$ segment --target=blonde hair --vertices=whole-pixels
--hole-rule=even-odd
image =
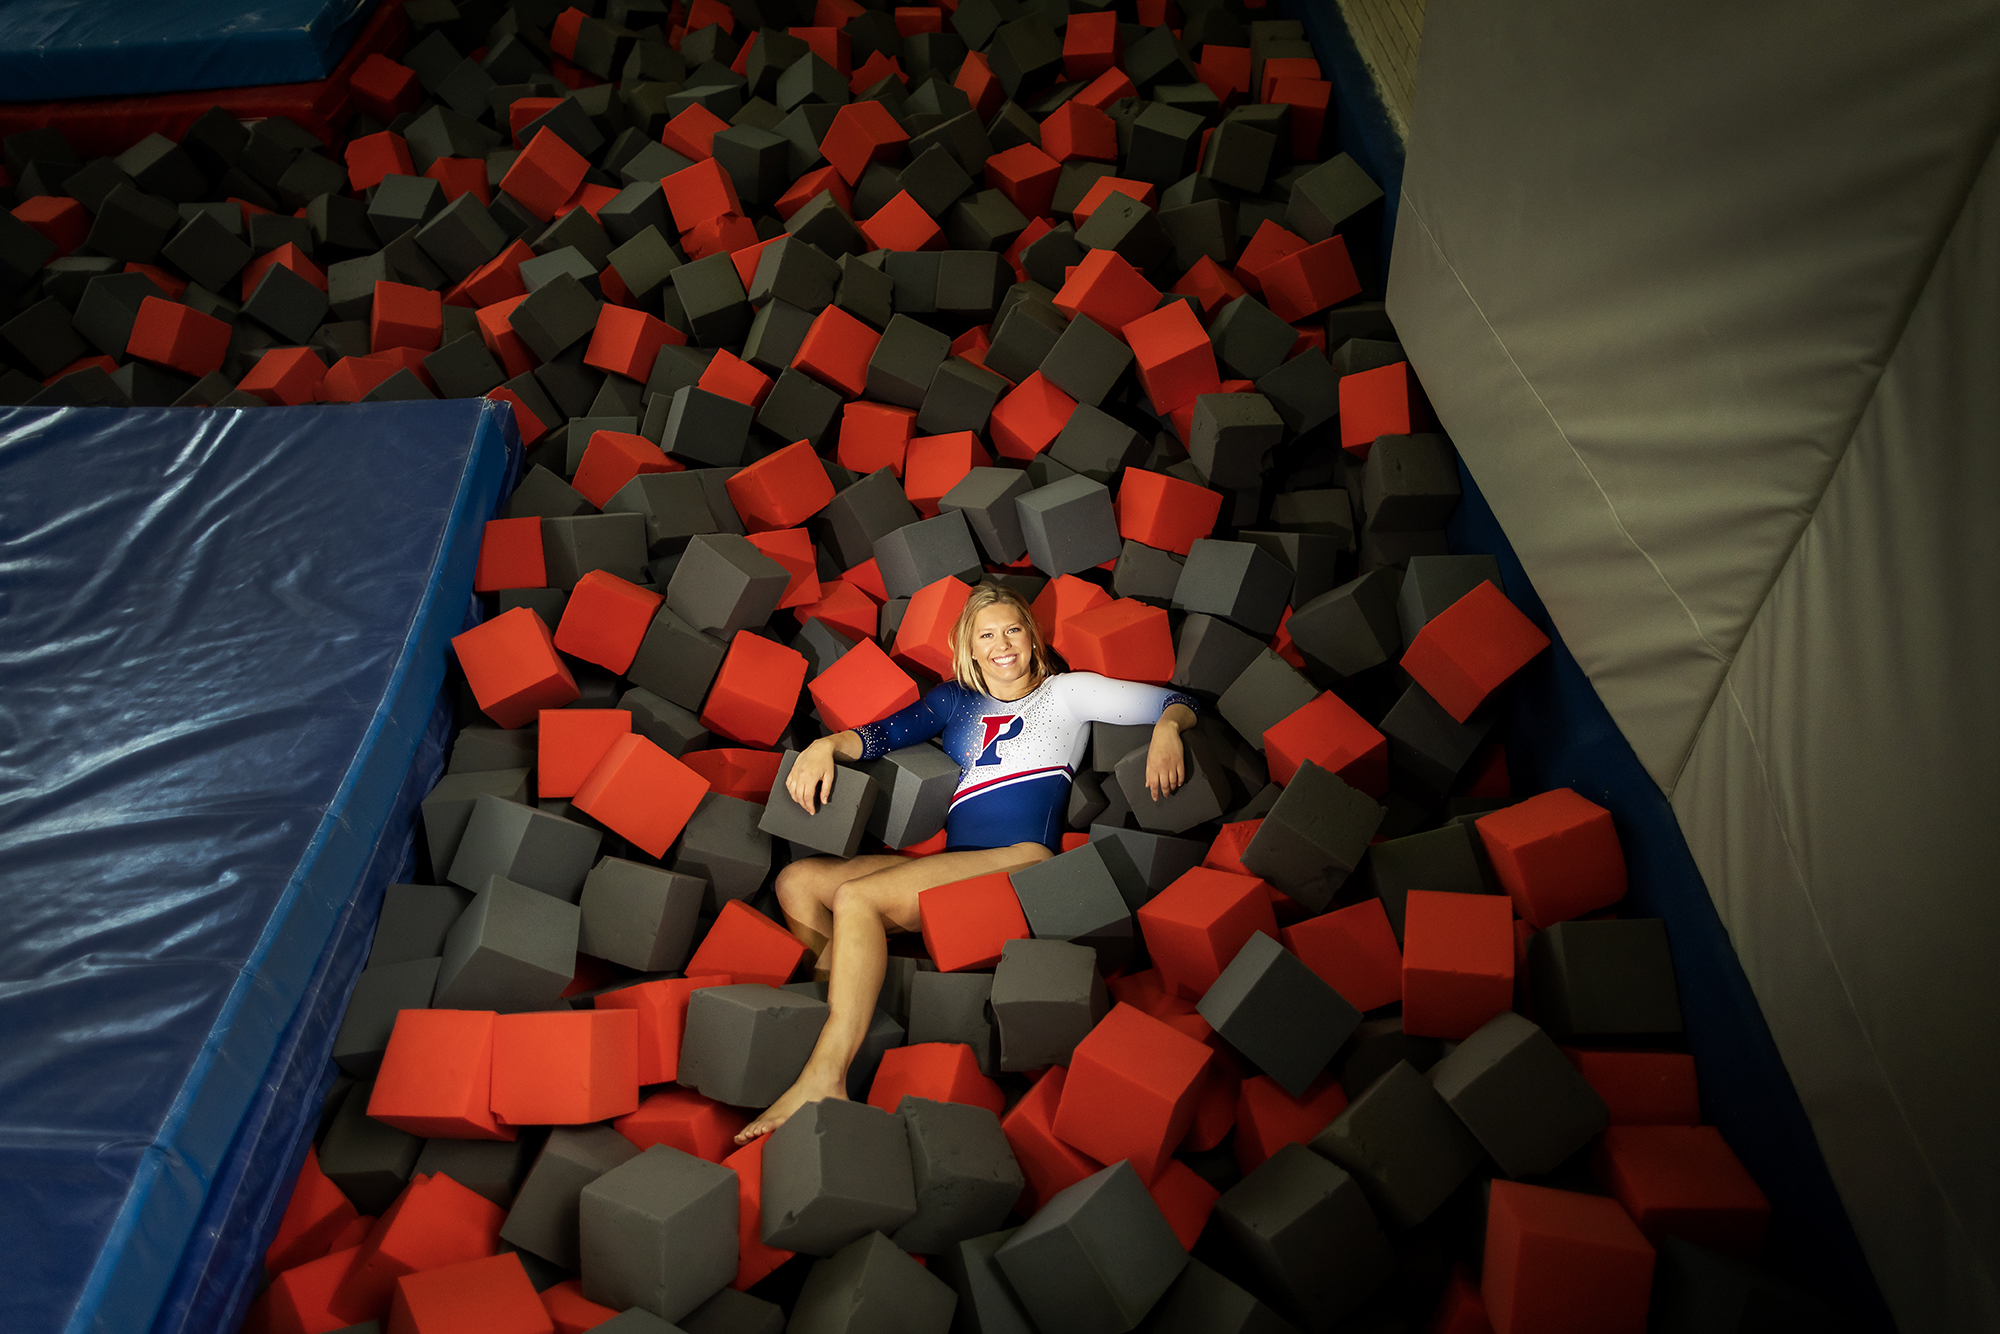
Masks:
[[[973,589],[957,620],[952,633],[953,674],[958,683],[968,689],[988,694],[982,671],[972,651],[973,626],[980,613],[996,605],[1010,606],[1017,614],[1030,640],[1030,670],[1036,685],[1056,672],[1051,655],[1031,607],[1017,591],[1001,585],[983,581]]]

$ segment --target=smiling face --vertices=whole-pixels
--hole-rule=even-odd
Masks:
[[[975,617],[970,631],[970,650],[983,678],[988,695],[1004,700],[1017,698],[1037,683],[1032,678],[1034,663],[1033,634],[1016,607],[1004,602],[997,602],[982,609]]]

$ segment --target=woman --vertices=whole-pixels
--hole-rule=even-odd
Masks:
[[[887,932],[919,930],[918,897],[922,890],[986,874],[1019,870],[1051,857],[1059,846],[1072,773],[1089,743],[1088,723],[1155,724],[1146,767],[1146,785],[1156,800],[1180,787],[1186,771],[1181,732],[1195,724],[1194,700],[1178,692],[1083,672],[1056,673],[1029,606],[1011,589],[982,583],[971,594],[953,630],[954,678],[887,720],[817,739],[800,754],[786,790],[809,814],[832,793],[836,762],[868,759],[939,736],[963,773],[945,824],[947,850],[930,856],[815,857],[792,862],[777,876],[776,893],[794,935],[816,951],[829,980],[830,1015],[804,1070],[792,1088],[736,1137],[739,1145],[774,1130],[802,1105],[824,1098],[845,1098],[846,1074],[870,1022],[886,970]]]

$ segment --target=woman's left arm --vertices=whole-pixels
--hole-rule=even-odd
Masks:
[[[1185,753],[1181,733],[1196,724],[1195,713],[1184,704],[1176,702],[1168,705],[1155,725],[1150,744],[1146,767],[1146,786],[1154,801],[1162,800],[1180,787],[1185,780]]]

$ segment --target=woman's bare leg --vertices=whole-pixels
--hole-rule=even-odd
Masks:
[[[833,932],[833,899],[841,884],[909,860],[898,856],[877,854],[850,858],[824,856],[801,859],[781,868],[774,888],[789,931],[815,955],[814,977],[823,977],[830,967],[829,948]]]
[[[801,1105],[826,1098],[846,1098],[846,1072],[864,1040],[885,977],[888,930],[916,930],[921,925],[917,898],[923,890],[984,874],[1020,869],[1048,858],[1051,852],[1040,844],[1018,844],[1011,847],[942,853],[915,859],[894,858],[897,863],[841,882],[832,895],[832,943],[827,956],[838,956],[829,981],[829,1017],[796,1084],[735,1138],[740,1145],[778,1128]]]

